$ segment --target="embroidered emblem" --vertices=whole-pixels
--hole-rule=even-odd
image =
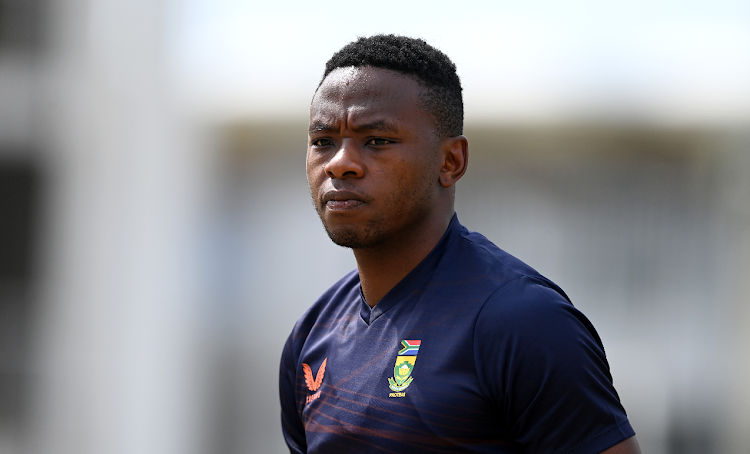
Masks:
[[[319,368],[315,379],[313,379],[313,373],[311,367],[305,363],[302,364],[305,381],[306,385],[310,391],[315,393],[307,396],[306,403],[308,404],[319,397],[321,393],[319,389],[320,389],[324,377],[327,360],[327,358],[325,358]]]
[[[393,392],[389,394],[389,397],[405,397],[404,391],[413,381],[411,374],[413,370],[421,343],[421,340],[401,340],[402,348],[398,353],[394,367],[394,376],[388,379],[389,387]]]

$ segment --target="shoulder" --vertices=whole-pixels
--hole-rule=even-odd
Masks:
[[[485,338],[489,337],[499,341],[512,343],[515,348],[526,352],[545,356],[558,354],[563,349],[571,345],[578,346],[584,342],[597,351],[597,355],[604,359],[603,347],[597,332],[589,320],[572,304],[558,287],[547,280],[536,276],[523,275],[506,283],[487,298],[477,318],[476,335]]]
[[[343,310],[348,309],[354,304],[359,301],[360,287],[360,282],[358,272],[354,269],[346,274],[323,293],[305,312],[298,320],[291,335],[307,332],[317,323],[324,319],[335,317]]]
[[[482,301],[507,299],[514,300],[525,295],[530,291],[539,291],[541,296],[547,289],[554,293],[554,297],[570,302],[567,296],[561,288],[521,260],[503,250],[479,233],[470,231],[461,226],[454,240],[440,262],[434,279],[445,285],[454,284],[464,292],[470,292],[472,299],[481,299]]]
[[[297,321],[287,340],[287,348],[285,348],[285,354],[293,353],[298,354],[313,329],[319,329],[331,326],[336,321],[346,317],[350,318],[353,313],[358,314],[358,310],[350,310],[359,303],[360,285],[358,271],[355,269],[346,274],[321,295],[305,312]]]

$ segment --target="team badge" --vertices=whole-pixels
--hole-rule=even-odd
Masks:
[[[414,367],[419,349],[421,344],[421,340],[401,340],[402,348],[398,353],[394,367],[394,376],[388,379],[390,389],[395,392],[389,394],[389,397],[402,397],[405,395],[404,390],[412,383],[413,379],[411,375]]]

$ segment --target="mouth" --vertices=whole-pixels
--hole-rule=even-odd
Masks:
[[[323,206],[331,211],[347,211],[358,207],[366,203],[363,196],[350,191],[331,190],[325,193],[322,198]]]

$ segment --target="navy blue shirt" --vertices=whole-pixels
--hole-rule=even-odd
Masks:
[[[603,347],[594,327],[571,303],[559,287],[479,234],[462,227],[455,215],[442,239],[430,254],[372,309],[365,303],[356,269],[332,286],[298,321],[283,350],[280,374],[283,435],[292,453],[599,453],[634,434],[613,385]]]

